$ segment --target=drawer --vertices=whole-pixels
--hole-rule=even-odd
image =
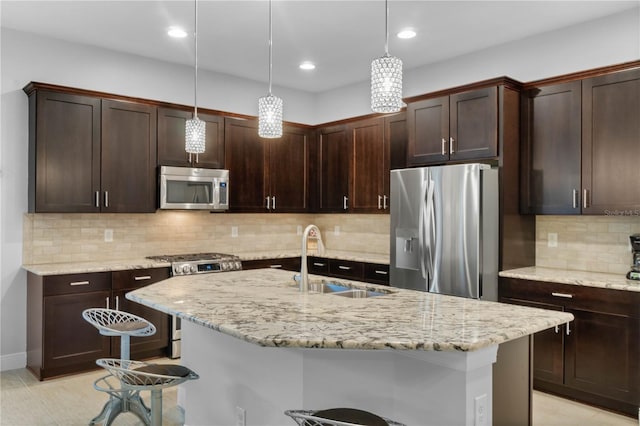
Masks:
[[[325,275],[325,276],[329,274],[329,263],[328,259],[319,257],[308,257],[308,272],[312,274],[321,275]]]
[[[364,281],[369,282],[389,285],[389,265],[383,264],[368,263],[364,263]]]
[[[254,260],[242,261],[242,269],[245,270],[260,269],[264,268],[279,269],[293,271],[299,271],[301,263],[299,257],[294,257],[290,258],[266,259],[258,259]]]
[[[43,277],[43,295],[47,296],[78,293],[84,293],[98,291],[111,290],[111,272],[101,272],[99,273],[71,274],[48,276]]]
[[[359,262],[339,260],[333,259],[329,259],[329,275],[342,278],[349,278],[358,280],[362,281],[364,274],[364,270],[363,263]]]
[[[139,288],[169,278],[170,274],[170,268],[162,268],[137,269],[112,272],[112,285],[114,290]]]

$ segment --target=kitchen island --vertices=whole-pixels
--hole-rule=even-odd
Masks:
[[[351,285],[386,293],[376,297],[353,299],[334,294],[300,293],[290,272],[264,269],[172,278],[129,293],[127,298],[183,319],[183,363],[198,372],[202,379],[182,386],[179,402],[186,410],[185,424],[233,425],[241,417],[247,425],[283,425],[295,423],[283,415],[285,409],[317,409],[346,406],[367,410],[409,425],[474,424],[492,424],[492,367],[498,356],[499,345],[520,340],[527,342],[530,334],[573,320],[571,314],[358,283]],[[320,282],[323,277],[311,276],[310,283]],[[511,404],[508,399],[499,404]],[[514,383],[522,378],[513,377]]]

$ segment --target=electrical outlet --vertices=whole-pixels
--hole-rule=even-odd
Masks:
[[[302,227],[303,226],[299,225],[297,227],[297,234],[298,236],[302,235]]]
[[[558,234],[556,233],[548,233],[548,239],[547,237],[548,243],[548,247],[557,247],[558,245]]]
[[[113,242],[113,230],[111,229],[105,229],[104,234],[104,241],[107,242]]]
[[[340,226],[336,225],[334,228],[334,235],[338,236],[339,234],[340,236]]]
[[[474,419],[474,426],[487,426],[487,394],[482,394],[482,395],[475,397],[474,404],[474,412],[475,410]]]
[[[238,237],[238,227],[236,226],[232,226],[231,229],[231,236],[234,238]]]
[[[236,426],[246,426],[246,410],[241,407],[236,407]]]

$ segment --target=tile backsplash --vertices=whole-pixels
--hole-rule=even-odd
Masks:
[[[600,272],[620,274],[626,273],[630,269],[631,259],[629,236],[640,232],[640,216],[536,216],[536,266],[595,272]],[[557,247],[549,247],[549,234],[557,234]]]
[[[327,249],[388,255],[389,215],[345,214],[237,214],[225,213],[161,211],[153,214],[25,214],[23,224],[23,264],[30,264],[114,260],[143,257],[150,255],[202,252],[224,252],[237,254],[265,251],[300,251],[301,238],[297,230],[313,223],[319,226]],[[111,242],[105,241],[105,232],[112,230],[113,238]],[[232,229],[237,227],[237,236],[232,236]]]

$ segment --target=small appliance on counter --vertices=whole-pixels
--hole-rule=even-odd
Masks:
[[[632,265],[632,269],[627,273],[627,279],[640,280],[640,234],[635,234],[630,236],[630,241],[632,248],[632,259],[633,261]]]

